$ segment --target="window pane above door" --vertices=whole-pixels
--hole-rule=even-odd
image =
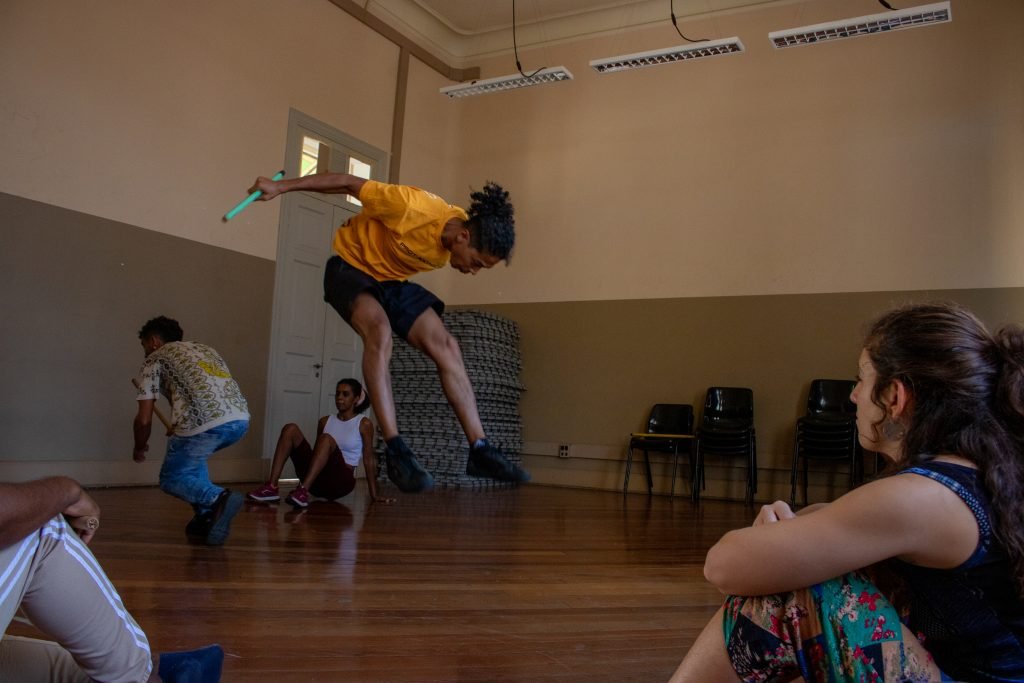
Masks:
[[[369,180],[372,176],[372,165],[350,155],[348,159],[348,174]],[[356,197],[346,196],[347,200],[356,205],[361,206],[361,202]]]
[[[304,135],[300,160],[300,178],[317,172],[319,167],[320,149],[322,145],[321,141]]]

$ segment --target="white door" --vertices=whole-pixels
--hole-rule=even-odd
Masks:
[[[265,450],[271,456],[280,427],[290,422],[297,423],[311,441],[317,418],[321,415],[325,359],[325,332],[328,327],[328,312],[333,313],[323,300],[322,283],[325,263],[330,253],[329,245],[334,228],[334,206],[307,194],[297,194],[284,196],[284,227],[286,231],[278,258],[275,288],[274,335],[276,339],[273,350]],[[339,335],[332,324],[331,335]]]
[[[266,418],[264,429],[264,457],[271,458],[283,424],[295,422],[312,441],[319,416],[334,412],[334,391],[337,381],[347,376],[362,380],[361,366],[362,348],[360,338],[323,299],[323,277],[325,263],[332,253],[331,244],[334,230],[359,210],[359,206],[345,195],[328,195],[294,192],[282,196],[274,295]],[[294,110],[290,117],[285,169],[288,177],[324,170],[342,171],[379,179],[386,177],[386,155]]]

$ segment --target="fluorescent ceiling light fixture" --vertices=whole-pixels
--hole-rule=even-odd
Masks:
[[[471,81],[466,83],[441,88],[440,92],[450,98],[456,98],[515,89],[553,82],[572,80],[574,76],[563,66],[540,69],[529,77],[525,77],[519,73],[501,77]]]
[[[947,1],[871,15],[773,32],[769,33],[769,38],[774,47],[779,49],[904,29],[914,28],[951,21],[951,2]]]
[[[738,36],[719,40],[695,42],[691,44],[614,57],[591,60],[588,64],[599,73],[607,73],[717,56],[744,52],[744,47]]]

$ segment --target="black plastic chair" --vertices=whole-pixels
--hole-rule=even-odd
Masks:
[[[856,423],[856,408],[849,397],[856,383],[850,380],[816,379],[811,382],[808,398],[806,414],[797,420],[791,476],[790,505],[796,505],[796,491],[799,469],[803,471],[803,504],[808,503],[808,481],[809,461],[812,459],[847,463],[849,468],[849,488],[853,488],[861,478],[862,452],[858,439]]]
[[[646,467],[648,494],[653,495],[653,484],[649,452],[673,453],[673,461],[671,495],[674,495],[680,453],[685,449],[690,467],[692,480],[694,465],[691,448],[694,422],[694,412],[691,404],[655,404],[652,408],[648,419],[646,433],[631,435],[627,456],[623,490],[625,495],[628,491],[634,448],[643,450]]]
[[[710,387],[707,391],[700,426],[697,430],[696,457],[693,491],[693,500],[697,502],[705,482],[705,456],[743,457],[747,459],[746,503],[752,504],[757,485],[756,435],[753,418],[753,394],[751,389],[734,387]]]

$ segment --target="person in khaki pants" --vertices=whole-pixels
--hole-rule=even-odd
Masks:
[[[223,653],[219,646],[161,656],[159,674],[155,671],[146,635],[127,610],[118,593],[87,546],[99,527],[100,508],[78,483],[68,477],[53,477],[25,483],[0,483],[0,635],[20,610],[36,627],[54,638],[56,642],[6,636],[0,641],[0,680],[27,683],[57,681],[73,683],[96,680],[108,683],[185,680],[186,670],[191,680],[205,683],[219,680]]]

